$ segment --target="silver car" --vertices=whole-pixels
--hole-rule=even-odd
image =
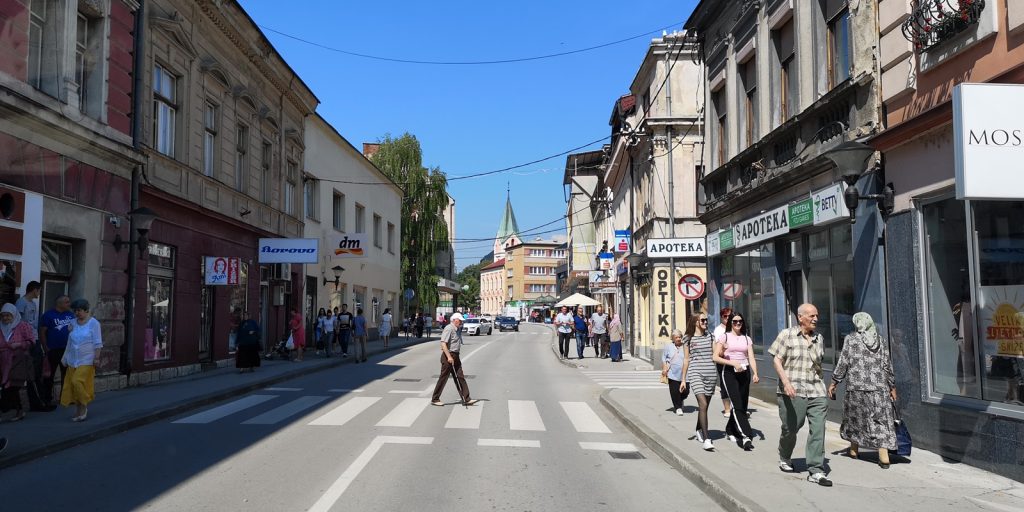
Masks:
[[[493,334],[493,324],[485,318],[470,318],[465,320],[464,321],[463,328],[467,335],[482,335],[485,331],[487,335]]]

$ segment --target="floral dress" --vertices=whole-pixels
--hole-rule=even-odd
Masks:
[[[833,373],[832,380],[837,384],[847,381],[843,407],[843,419],[840,432],[842,438],[858,445],[874,448],[896,450],[895,419],[894,405],[891,400],[890,391],[896,385],[887,343],[875,332],[855,332],[846,336],[841,355]]]

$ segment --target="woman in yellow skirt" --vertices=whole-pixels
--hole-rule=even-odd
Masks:
[[[94,390],[95,362],[98,358],[102,344],[101,326],[97,320],[91,316],[89,302],[83,299],[77,299],[70,305],[77,319],[72,323],[67,346],[62,363],[68,367],[66,382],[62,385],[61,404],[65,406],[76,405],[76,413],[71,420],[77,422],[86,420],[88,411],[87,406],[94,398]]]

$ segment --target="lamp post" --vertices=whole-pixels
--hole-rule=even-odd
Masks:
[[[884,217],[888,216],[894,208],[894,190],[891,184],[884,184],[881,194],[869,194],[861,195],[856,185],[859,180],[865,173],[865,161],[875,153],[874,149],[862,143],[854,141],[847,141],[825,152],[825,156],[834,163],[839,170],[841,176],[847,187],[844,193],[844,202],[850,213],[851,224],[856,221],[856,209],[860,201],[867,200],[876,200],[878,208]]]
[[[335,286],[335,290],[336,292],[340,284],[340,277],[342,273],[345,269],[339,265],[335,265],[332,269],[334,277],[333,281],[328,279],[322,273],[323,284],[325,287],[328,283],[333,282]]]
[[[146,207],[139,207],[128,212],[129,222],[129,241],[124,241],[119,233],[115,235],[113,245],[115,252],[119,252],[123,246],[128,246],[128,279],[127,288],[124,298],[124,318],[125,330],[124,341],[121,346],[119,366],[121,371],[129,380],[132,369],[132,364],[135,324],[135,295],[137,284],[137,262],[139,250],[145,250],[148,246],[148,234],[157,216],[156,212]]]

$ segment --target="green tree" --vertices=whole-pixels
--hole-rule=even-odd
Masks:
[[[448,244],[448,230],[442,214],[448,204],[446,175],[438,168],[429,169],[423,166],[421,145],[414,135],[407,133],[395,139],[389,134],[379,140],[379,149],[371,158],[372,162],[404,190],[405,196],[402,207],[401,251],[403,288],[411,288],[416,294],[415,302],[424,306],[436,305],[438,300],[435,253]]]
[[[466,266],[456,275],[455,280],[462,285],[469,287],[462,291],[459,300],[459,304],[474,311],[480,311],[480,277],[481,269],[490,263],[482,262]]]

